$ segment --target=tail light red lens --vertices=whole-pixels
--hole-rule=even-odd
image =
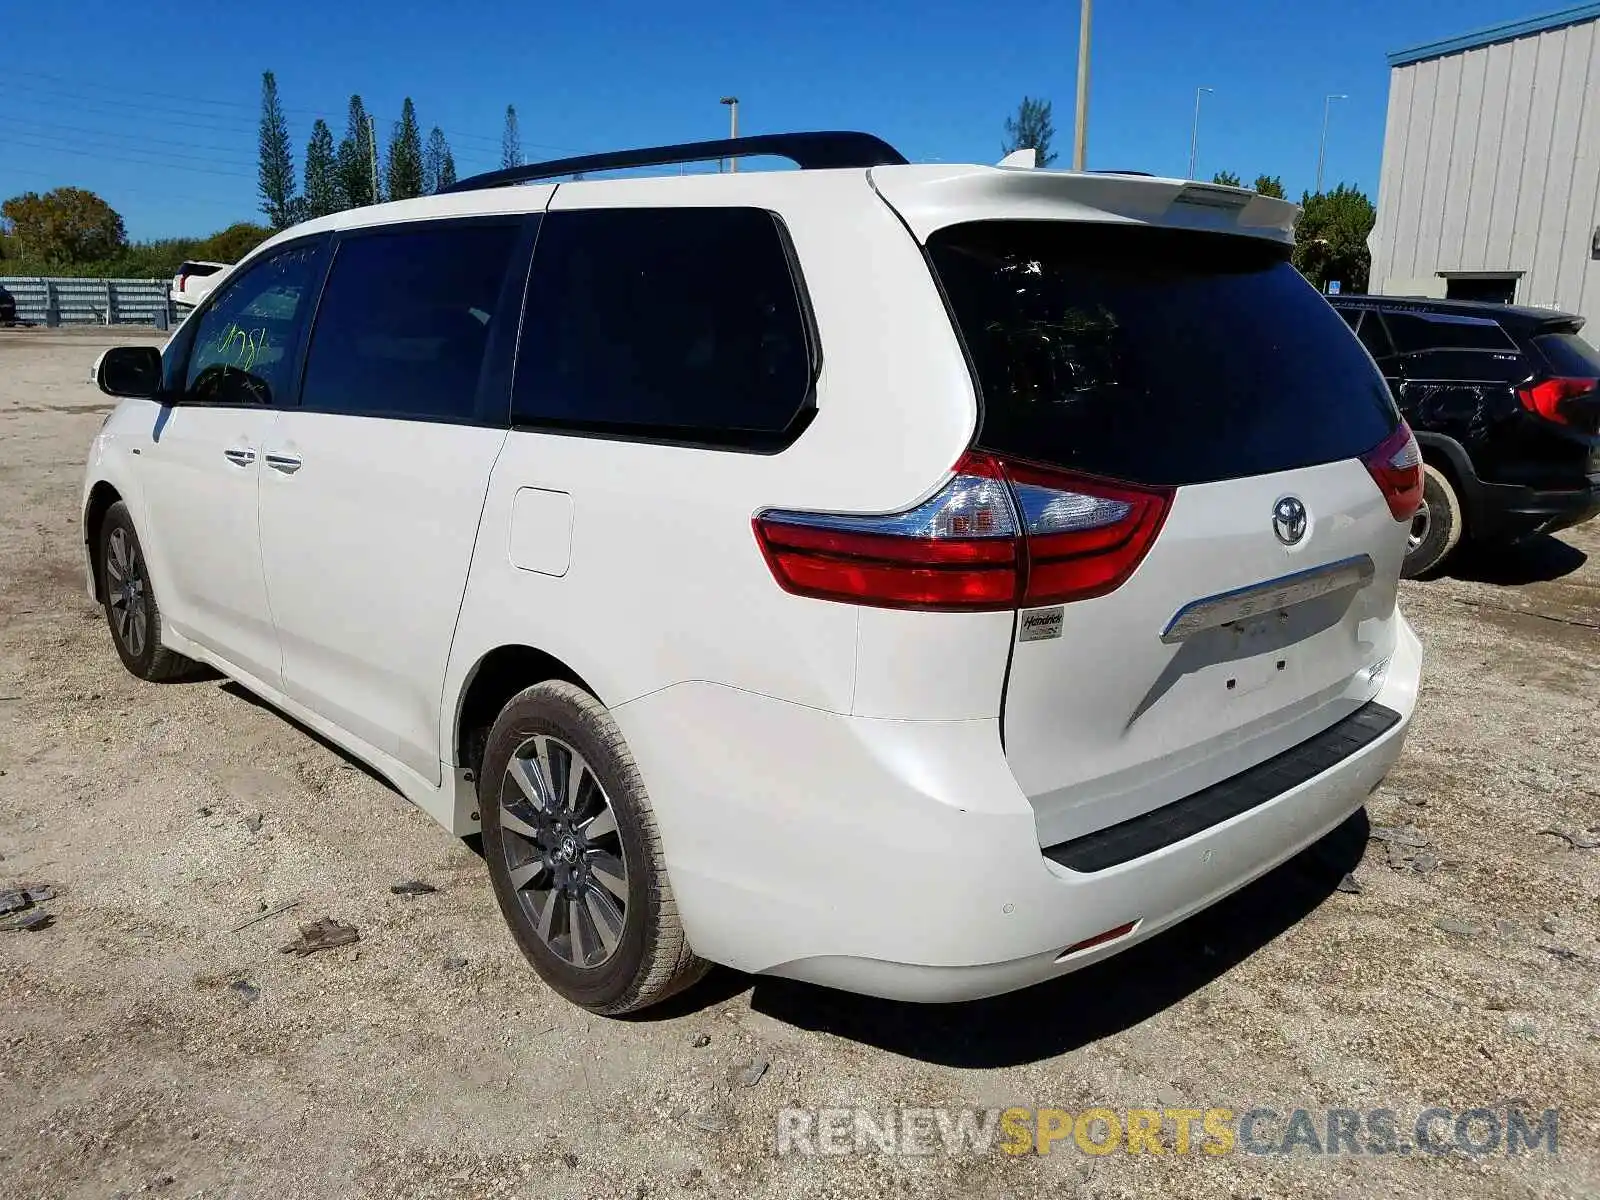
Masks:
[[[1023,605],[1030,607],[1100,596],[1115,590],[1131,575],[1156,538],[1169,508],[1171,489],[1138,488],[1025,464],[1006,464],[1005,471],[1021,514],[1027,563]]]
[[[1421,504],[1423,488],[1423,467],[1420,449],[1408,424],[1402,421],[1393,434],[1378,446],[1364,455],[1362,461],[1382,493],[1395,520],[1410,521]]]
[[[1600,387],[1600,380],[1581,377],[1555,377],[1518,390],[1518,397],[1526,410],[1555,423],[1567,425],[1573,423],[1567,401],[1591,395]]]
[[[998,610],[1084,599],[1111,592],[1130,576],[1158,534],[1170,501],[1171,490],[1136,488],[973,452],[957,463],[954,477],[933,498],[902,514],[864,516],[769,510],[754,518],[755,534],[778,584],[795,594],[876,606],[941,611]]]

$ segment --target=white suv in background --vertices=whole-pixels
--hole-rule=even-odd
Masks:
[[[90,583],[128,670],[155,681],[207,662],[360,758],[456,835],[481,829],[492,882],[514,937],[545,981],[574,1002],[607,1014],[641,1008],[693,980],[708,962],[909,1000],[955,1000],[1015,989],[1094,962],[1178,922],[1314,842],[1357,810],[1396,760],[1416,701],[1421,651],[1395,600],[1420,480],[1418,453],[1379,373],[1341,319],[1288,262],[1294,206],[1238,189],[1144,177],[914,164],[866,134],[795,134],[588,157],[468,179],[446,194],[341,213],[285,231],[240,263],[164,349],[116,348],[100,364],[101,387],[124,398],[92,445],[82,503]],[[802,170],[504,185],[577,173],[734,155],[787,154]]]
[[[231,268],[231,264],[202,261],[185,261],[174,276],[170,291],[170,299],[174,305],[180,306],[185,310],[197,305],[216,285]]]

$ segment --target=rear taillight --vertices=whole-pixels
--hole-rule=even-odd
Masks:
[[[1423,467],[1420,449],[1408,424],[1402,421],[1393,434],[1361,459],[1383,495],[1394,518],[1398,521],[1410,521],[1421,504],[1423,488]]]
[[[1559,424],[1573,424],[1567,402],[1573,399],[1592,395],[1600,386],[1600,380],[1582,377],[1555,377],[1518,390],[1518,396],[1524,408],[1538,416]]]
[[[1127,580],[1156,537],[1170,501],[1171,489],[1141,489],[970,452],[957,464],[953,478],[929,500],[903,513],[870,517],[767,509],[753,520],[756,536],[775,578],[784,589],[799,595],[885,607],[945,611],[985,611],[1063,602],[1103,595]]]
[[[1026,464],[1007,464],[1004,468],[1018,506],[1025,535],[1026,572],[1023,606],[1035,606],[1094,597],[1111,592],[1126,580],[1146,554],[1166,516],[1171,490],[1140,488],[1063,473]]]
[[[178,278],[178,290],[183,293],[186,289],[186,284],[188,276],[187,272],[180,272]]]

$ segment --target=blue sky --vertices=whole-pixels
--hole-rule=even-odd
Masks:
[[[258,214],[254,167],[261,70],[275,70],[300,162],[313,117],[325,114],[339,139],[349,93],[361,92],[384,138],[406,95],[414,97],[423,129],[443,127],[463,174],[496,166],[504,105],[517,105],[527,157],[720,136],[727,130],[720,95],[739,95],[741,132],[854,127],[880,133],[914,160],[995,161],[1005,118],[1025,93],[1052,99],[1062,166],[1070,155],[1078,16],[1077,0],[824,0],[724,3],[594,0],[580,4],[459,3],[451,14],[438,0],[281,0],[255,7],[75,0],[10,6],[0,30],[0,197],[67,184],[95,189],[123,214],[132,238],[203,234]],[[1282,175],[1293,197],[1313,184],[1324,95],[1337,91],[1328,143],[1326,176],[1376,190],[1387,93],[1386,52],[1548,10],[1552,0],[1344,0],[1336,4],[1270,0],[1100,0],[1095,12],[1088,165],[1182,175],[1187,169],[1194,89],[1211,85],[1201,116],[1200,175],[1231,168],[1249,182],[1259,171]]]

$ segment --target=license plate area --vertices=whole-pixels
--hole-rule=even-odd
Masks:
[[[1290,653],[1281,636],[1282,610],[1262,616],[1234,621],[1227,631],[1232,634],[1232,652],[1226,665],[1225,691],[1235,696],[1247,695],[1267,686],[1287,673]]]
[[[1267,638],[1276,614],[1338,592],[1367,586],[1376,572],[1372,559],[1364,554],[1289,575],[1189,602],[1174,615],[1160,635],[1163,643],[1178,644],[1210,630],[1237,625],[1239,637]]]

